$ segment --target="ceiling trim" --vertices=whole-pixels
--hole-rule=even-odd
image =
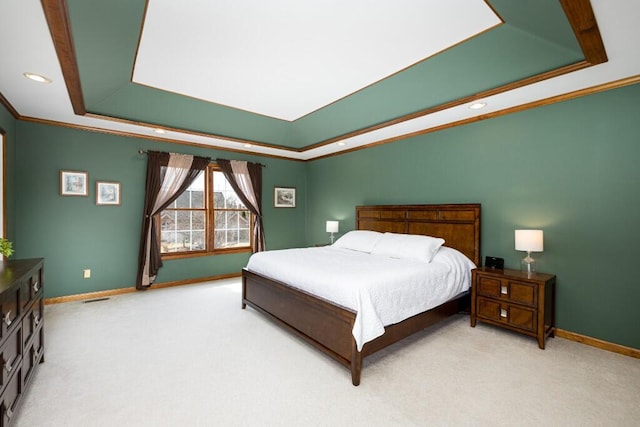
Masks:
[[[295,153],[302,153],[347,139],[430,114],[535,83],[602,63],[607,61],[606,52],[590,1],[586,0],[559,0],[582,50],[585,60],[500,86],[494,88],[396,118],[379,124],[367,127],[300,148],[294,148],[273,144],[166,126],[162,126],[87,112],[84,102],[66,0],[41,0],[47,21],[75,114],[92,118],[148,127],[152,129],[160,127],[169,131],[275,149]],[[496,112],[445,125],[397,136],[324,156],[316,157],[310,160],[337,155],[430,132],[441,129],[495,116]],[[140,134],[67,124],[66,127],[75,127],[104,133],[131,136],[160,141],[168,141],[229,151],[261,155],[267,155],[233,148],[175,140],[153,138]],[[4,105],[11,106],[3,96],[0,100]],[[14,112],[22,119],[13,107],[9,107],[10,111]],[[41,120],[50,124],[60,122]],[[554,101],[543,100],[543,105]],[[562,98],[562,96],[547,99]],[[273,156],[279,158],[288,157]]]
[[[138,40],[136,44],[136,49],[131,70],[129,77],[129,81],[132,82],[134,81],[134,74],[136,67],[136,65],[138,58],[140,47],[141,42],[144,31],[144,26],[146,21],[146,17],[148,12],[149,0],[145,0],[145,4],[144,8],[142,21],[140,25],[140,29],[138,37]]]
[[[464,125],[530,109],[544,106],[585,96],[640,83],[640,75],[636,75],[611,82],[609,82],[563,94],[500,110],[482,115],[476,116],[445,124],[378,141],[336,153],[320,156],[309,160],[318,160],[377,146],[395,142],[402,140]]]
[[[284,156],[258,153],[225,147],[218,147],[176,139],[156,138],[141,134],[68,123],[44,119],[22,116],[16,116],[18,120],[29,122],[111,135],[149,140],[156,142],[163,142],[196,147],[226,151],[271,158],[294,161],[307,162],[323,159],[361,150],[439,131],[526,110],[544,106],[585,96],[640,83],[640,74],[610,82],[547,98],[489,113],[402,135],[373,142],[365,145],[309,159],[295,159]]]
[[[585,58],[591,65],[595,65],[606,62],[608,60],[606,52],[593,10],[589,0],[559,0],[583,52]]]
[[[366,133],[397,124],[420,117],[476,101],[485,98],[549,79],[586,68],[594,65],[585,61],[581,61],[576,63],[565,66],[494,88],[425,109],[394,119],[369,127],[361,129],[348,133],[311,145],[304,147],[304,151],[317,148]]]
[[[195,136],[220,139],[222,140],[244,144],[249,144],[253,146],[258,146],[268,148],[277,149],[285,151],[297,153],[304,152],[305,148],[299,149],[257,141],[217,135],[185,129],[166,126],[167,125],[154,125],[153,123],[143,122],[111,116],[92,113],[89,112],[84,115],[86,117],[115,122],[124,124],[151,127],[153,129],[160,128],[166,131],[180,133]]]
[[[145,135],[137,133],[118,130],[114,130],[91,126],[74,124],[52,120],[23,116],[17,118],[22,121],[67,128],[77,130],[85,131],[132,138],[150,140],[155,142],[168,143],[211,149],[216,149],[222,151],[234,152],[262,157],[274,158],[279,159],[304,162],[306,160],[298,159],[293,159],[289,157],[269,154],[257,153],[250,151],[237,149],[226,147],[220,147],[177,139],[169,138],[157,138],[150,135]]]
[[[70,98],[74,113],[81,116],[85,115],[87,111],[84,103],[73,39],[71,31],[70,22],[66,0],[42,0],[42,4],[44,12],[50,31],[55,49]]]
[[[214,138],[238,143],[247,144],[286,151],[294,153],[301,153],[335,143],[380,129],[441,111],[512,90],[583,69],[595,65],[586,61],[581,61],[576,63],[555,69],[471,95],[425,109],[368,127],[363,128],[347,133],[313,144],[299,148],[295,148],[252,140],[194,131],[189,129],[179,128],[145,122],[136,121],[117,117],[87,112],[84,116],[97,119],[153,128],[161,128],[173,132],[196,136]]]
[[[19,119],[20,115],[10,102],[4,96],[0,91],[0,104],[2,104],[9,112],[15,119]]]

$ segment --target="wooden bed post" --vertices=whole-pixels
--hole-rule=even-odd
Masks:
[[[246,309],[246,305],[245,301],[246,295],[246,283],[247,279],[245,275],[243,273],[242,280],[242,303],[241,307],[243,310]]]
[[[352,379],[352,384],[357,387],[360,383],[361,374],[362,358],[362,353],[357,350],[357,346],[354,338],[353,340],[352,347],[352,354],[350,366]]]

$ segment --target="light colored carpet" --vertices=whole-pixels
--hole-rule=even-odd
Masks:
[[[360,387],[352,387],[348,370],[251,309],[240,310],[240,279],[235,279],[117,296],[103,302],[58,304],[45,307],[46,361],[39,368],[17,414],[15,426],[424,426],[428,425],[529,426],[637,426],[640,419],[640,361],[559,338],[550,339],[546,350],[538,350],[536,340],[482,324],[471,329],[467,316],[459,316],[428,329],[365,360]]]

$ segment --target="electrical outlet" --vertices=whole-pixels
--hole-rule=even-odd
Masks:
[[[83,272],[83,278],[87,279],[91,277],[91,270],[89,269],[84,269]]]

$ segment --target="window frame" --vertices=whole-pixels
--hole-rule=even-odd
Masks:
[[[247,246],[228,248],[215,248],[215,213],[218,211],[246,211],[249,215],[249,230],[253,229],[255,219],[253,213],[247,209],[214,209],[214,203],[213,190],[214,172],[222,172],[218,165],[211,162],[203,172],[205,173],[204,208],[168,208],[164,210],[181,211],[205,211],[205,231],[206,249],[202,250],[195,250],[179,252],[173,252],[161,253],[162,260],[167,260],[205,256],[250,252],[253,245],[253,233],[249,232],[249,242]],[[161,241],[162,226],[161,221],[161,214],[156,216],[158,235],[158,241]]]

